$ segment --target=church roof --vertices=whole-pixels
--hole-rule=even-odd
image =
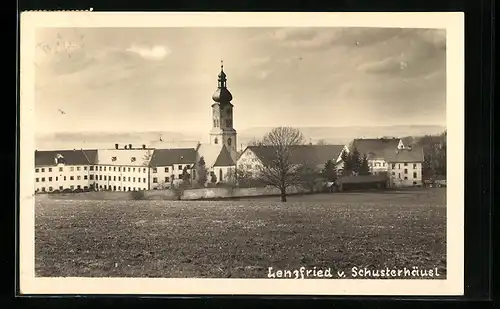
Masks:
[[[56,158],[62,156],[62,161],[67,165],[87,165],[96,164],[97,154],[97,150],[93,149],[89,150],[77,149],[79,150],[53,150],[35,151],[35,166],[56,166]]]
[[[228,89],[224,87],[225,88],[218,88],[214,93],[212,97],[213,101],[220,103],[224,103],[229,102],[233,99],[232,95]]]
[[[196,161],[196,150],[193,148],[180,148],[176,149],[155,149],[150,162],[149,165],[153,167],[160,166],[170,166],[176,164],[194,164]]]
[[[204,158],[205,163],[206,167],[210,168],[216,166],[234,166],[235,164],[231,157],[229,152],[225,145],[221,144],[201,144],[198,150],[198,156]]]

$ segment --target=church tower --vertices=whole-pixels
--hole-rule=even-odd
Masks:
[[[210,134],[210,144],[223,144],[230,152],[232,158],[236,163],[237,155],[237,133],[233,126],[233,114],[232,95],[227,88],[227,82],[226,75],[223,68],[223,63],[221,60],[221,70],[218,76],[218,87],[212,97],[214,102],[212,105],[212,121],[213,125]]]

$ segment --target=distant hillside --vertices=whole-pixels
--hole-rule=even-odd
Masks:
[[[80,132],[76,133],[68,132],[64,132],[52,134],[41,134],[36,137],[36,146],[37,150],[50,149],[102,148],[112,148],[116,142],[121,145],[126,144],[132,144],[139,147],[143,144],[150,145],[155,141],[159,141],[160,137],[165,141],[173,142],[186,141],[199,141],[203,143],[208,142],[208,133],[190,134],[178,132],[145,131],[147,132]],[[402,125],[398,126],[378,126],[366,127],[360,126],[338,127],[299,127],[303,134],[306,140],[315,143],[321,139],[331,144],[346,144],[356,138],[400,137],[415,136],[421,136],[429,134],[441,134],[446,128],[443,126],[421,126]],[[260,139],[273,128],[271,127],[257,127],[244,130],[238,130],[238,149],[243,148],[253,139]]]
[[[359,126],[337,127],[303,127],[299,128],[304,135],[307,141],[316,142],[320,140],[324,140],[328,143],[335,144],[347,144],[355,138],[368,138],[393,137],[420,136],[430,134],[440,134],[447,128],[444,126],[423,126],[399,125],[397,126]],[[238,135],[240,143],[246,143],[254,138],[259,139],[272,129],[271,127],[261,127],[238,131]]]

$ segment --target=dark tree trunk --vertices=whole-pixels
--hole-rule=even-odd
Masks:
[[[282,202],[286,202],[287,200],[286,195],[286,191],[285,189],[281,189],[281,200]]]

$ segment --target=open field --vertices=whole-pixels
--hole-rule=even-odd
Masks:
[[[196,277],[229,278],[265,278],[269,267],[284,269],[293,269],[301,267],[331,267],[332,271],[349,269],[354,266],[375,268],[396,267],[438,268],[441,279],[446,278],[446,189],[421,189],[399,192],[341,193],[300,196],[290,196],[287,203],[279,203],[279,197],[272,197],[226,201],[126,201],[38,200],[36,206],[35,268],[37,276],[132,277]]]

